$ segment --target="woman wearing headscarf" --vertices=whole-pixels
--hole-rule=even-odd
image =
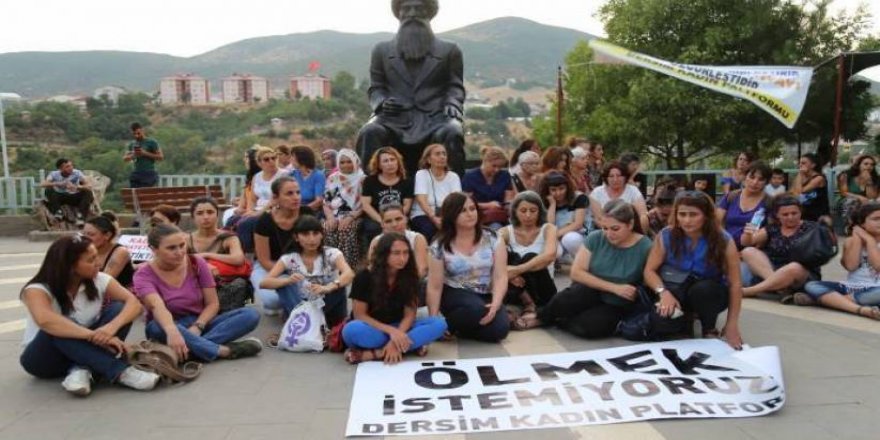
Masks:
[[[361,168],[360,159],[354,151],[349,149],[343,149],[338,152],[337,163],[338,171],[328,177],[324,198],[325,202],[323,206],[325,218],[324,227],[326,235],[327,245],[341,250],[351,265],[357,264],[360,260],[360,247],[357,241],[357,233],[363,211],[361,200],[361,194],[362,184],[365,176]]]

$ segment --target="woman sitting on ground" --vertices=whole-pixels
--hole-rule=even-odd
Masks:
[[[426,147],[419,162],[421,169],[416,173],[414,181],[414,189],[415,203],[412,208],[411,217],[413,230],[424,235],[428,241],[432,241],[441,223],[440,208],[450,193],[461,191],[461,182],[459,176],[448,168],[448,159],[446,149],[442,144],[433,144]]]
[[[820,280],[820,267],[806,267],[799,263],[793,261],[792,248],[794,242],[813,229],[819,227],[819,223],[802,220],[801,207],[797,197],[786,193],[771,200],[768,213],[772,221],[766,227],[760,228],[752,223],[747,223],[741,238],[743,248],[741,255],[745,267],[743,271],[743,296],[753,297],[760,293],[771,293],[798,290],[808,281]],[[791,295],[783,295],[783,302],[790,302]]]
[[[332,247],[325,246],[323,225],[314,216],[304,215],[297,220],[293,228],[294,239],[289,248],[289,253],[284,254],[261,282],[260,287],[264,289],[276,289],[284,316],[288,316],[301,300],[310,296],[322,296],[325,302],[323,309],[328,327],[332,327],[343,320],[347,313],[345,287],[352,282],[354,274],[341,251]]]
[[[570,160],[572,156],[571,152],[568,148],[555,146],[546,149],[541,158],[542,170],[541,168],[542,175],[553,171],[557,171],[562,173],[568,177],[570,172]]]
[[[810,152],[801,156],[798,165],[798,170],[791,192],[799,197],[803,210],[803,219],[823,223],[832,227],[828,194],[828,181],[822,173],[822,166],[817,155]]]
[[[151,228],[161,224],[168,225],[178,226],[181,219],[181,215],[175,207],[165,204],[159,204],[149,212],[149,221]]]
[[[405,215],[409,215],[413,201],[413,180],[407,178],[402,157],[395,147],[382,147],[375,152],[369,163],[370,175],[365,178],[361,197],[364,212],[362,226],[364,242],[370,242],[383,231],[383,222],[380,208],[385,205],[396,204],[402,207]]]
[[[601,143],[588,141],[587,140],[586,145],[588,153],[588,159],[587,172],[589,180],[590,190],[594,189],[602,184],[602,174],[606,165],[604,157],[604,147]]]
[[[395,233],[403,235],[407,240],[412,251],[412,257],[416,266],[419,279],[423,279],[427,274],[428,260],[428,243],[424,236],[407,228],[407,219],[404,213],[404,209],[401,205],[392,203],[382,207],[382,219],[383,233],[373,239],[369,246],[368,259],[370,262],[375,254],[375,248],[379,240],[384,235],[390,233]]]
[[[589,194],[590,191],[588,169],[588,152],[583,148],[578,146],[571,149],[572,157],[570,167],[570,175],[576,190],[584,194]]]
[[[541,148],[539,142],[533,139],[524,140],[511,155],[509,171],[512,175],[519,172],[521,168],[521,163],[522,161],[521,156],[525,153],[530,151],[536,153],[540,158]]]
[[[248,206],[247,202],[251,197],[253,178],[262,171],[256,158],[256,151],[257,145],[245,151],[243,158],[244,167],[246,168],[245,183],[243,190],[243,195],[237,198],[237,202],[233,200],[235,207],[225,210],[222,217],[222,223],[226,229],[235,230],[238,223],[242,218],[250,216],[255,216],[260,214]]]
[[[733,191],[721,197],[715,213],[720,225],[733,239],[738,249],[743,249],[741,239],[745,226],[751,222],[756,213],[766,210],[766,198],[764,189],[771,174],[771,168],[760,162],[755,162],[749,166],[742,184],[742,189]]]
[[[198,197],[190,204],[190,215],[197,228],[195,232],[188,235],[188,251],[192,254],[202,257],[211,267],[212,272],[216,277],[220,272],[220,268],[227,266],[244,266],[246,259],[240,241],[236,235],[218,229],[218,219],[219,207],[216,201],[210,197]]]
[[[636,187],[640,192],[644,198],[647,193],[647,184],[648,180],[646,175],[640,173],[641,163],[639,156],[634,153],[625,153],[620,156],[619,162],[626,169],[629,176],[627,184]]]
[[[727,171],[721,179],[722,191],[725,195],[730,192],[741,189],[743,182],[746,178],[747,174],[749,168],[755,160],[755,156],[749,152],[740,152],[734,160],[733,168]]]
[[[447,329],[446,322],[442,317],[434,316],[416,319],[418,301],[419,278],[408,240],[403,235],[392,232],[384,234],[378,241],[374,256],[367,269],[360,271],[354,279],[351,292],[354,319],[343,327],[342,335],[348,349],[345,353],[345,360],[353,364],[363,361],[382,360],[387,364],[399,363],[405,353],[415,353],[419,356],[426,356],[429,343],[439,340]]]
[[[328,177],[323,205],[324,215],[324,229],[328,246],[336,248],[342,251],[346,258],[352,265],[356,265],[360,262],[362,246],[358,242],[358,232],[363,211],[361,200],[361,190],[364,177],[359,157],[352,149],[341,149],[338,154],[338,171]]]
[[[480,152],[482,161],[480,167],[471,169],[466,171],[462,180],[462,191],[472,196],[476,200],[484,221],[489,228],[496,230],[509,223],[509,216],[506,207],[515,194],[512,188],[511,177],[508,171],[504,169],[508,164],[508,160],[503,149],[496,147],[484,146]]]
[[[450,331],[462,337],[488,342],[497,342],[503,340],[509,332],[510,323],[506,313],[500,313],[508,285],[506,248],[491,231],[481,228],[479,211],[473,198],[463,193],[452,193],[445,199],[440,212],[442,218],[440,234],[430,247],[427,294],[427,302],[430,316],[437,316],[440,312],[446,318]]]
[[[211,269],[202,257],[187,255],[186,234],[175,226],[159,225],[149,232],[148,239],[154,258],[138,270],[134,277],[135,293],[149,311],[145,330],[148,338],[166,344],[183,359],[187,359],[191,353],[197,360],[209,362],[218,358],[233,359],[255,356],[262,350],[262,344],[257,338],[248,338],[235,342],[255,329],[260,319],[259,313],[251,308],[239,308],[218,315],[219,302]]]
[[[592,217],[594,222],[598,221],[601,217],[605,204],[613,200],[620,199],[632,205],[639,215],[640,227],[643,231],[648,230],[647,206],[644,197],[637,187],[629,184],[629,169],[619,162],[611,162],[606,166],[601,175],[602,184],[594,189],[590,194],[589,201]]]
[[[651,246],[651,241],[641,233],[637,213],[631,205],[621,200],[615,200],[605,205],[601,222],[602,229],[591,232],[576,257],[571,269],[571,286],[555,295],[546,306],[539,309],[536,315],[524,314],[516,323],[517,329],[527,329],[542,325],[556,325],[577,336],[590,339],[609,337],[614,333],[619,322],[632,308],[637,295],[637,289],[642,283],[643,271]]]
[[[96,373],[107,380],[140,390],[154,389],[160,378],[157,374],[142,371],[130,366],[125,360],[126,347],[124,341],[132,323],[143,311],[136,297],[112,277],[99,271],[100,261],[97,250],[89,239],[78,234],[59,238],[49,248],[38,272],[21,291],[20,297],[28,312],[22,344],[24,350],[20,357],[20,364],[27,373],[39,378],[63,378],[62,387],[69,392],[79,396],[85,396],[91,393],[92,373]],[[109,300],[109,305],[102,308],[105,299]]]
[[[552,171],[544,176],[541,182],[539,194],[542,201],[546,201],[547,221],[556,226],[557,248],[557,258],[562,257],[566,252],[572,259],[577,254],[578,250],[582,245],[586,212],[589,202],[587,196],[576,191],[570,179],[562,173],[557,171]]]
[[[250,191],[246,191],[246,211],[235,227],[240,241],[248,252],[253,250],[253,235],[255,227],[260,215],[269,207],[272,200],[272,183],[279,178],[287,174],[284,170],[279,169],[275,150],[264,146],[257,146],[255,154],[256,159],[261,171],[252,177],[250,185]]]
[[[519,160],[517,164],[517,170],[511,176],[511,181],[513,185],[514,192],[518,193],[525,191],[538,191],[540,172],[540,157],[537,152],[527,151],[519,156]]]
[[[844,242],[841,260],[842,266],[848,271],[847,280],[842,282],[818,281],[808,282],[805,287],[806,294],[802,293],[795,294],[795,302],[799,305],[809,305],[818,304],[826,307],[844,311],[880,321],[880,203],[873,201],[861,205],[853,214],[851,236]]]
[[[265,289],[260,287],[262,281],[280,258],[293,240],[293,228],[295,223],[301,215],[311,214],[311,210],[300,206],[301,197],[298,182],[291,177],[282,177],[273,182],[272,188],[274,209],[263,213],[260,217],[255,229],[254,235],[255,251],[254,258],[255,262],[250,279],[255,291],[255,295],[259,300],[264,314],[271,316],[281,314],[281,309],[278,292],[273,289]]]
[[[702,192],[686,192],[677,196],[674,206],[671,226],[663,230],[655,239],[644,270],[644,283],[659,296],[657,311],[662,317],[672,317],[678,309],[685,313],[692,313],[700,320],[703,338],[724,336],[734,349],[742,348],[742,339],[739,327],[742,293],[738,252],[734,241],[719,225],[714,217],[716,213],[712,200]],[[662,266],[681,272],[688,273],[692,282],[684,281],[683,291],[670,291],[659,274]],[[728,308],[726,324],[720,333],[716,328],[718,315]]]
[[[648,219],[649,229],[646,233],[651,237],[653,237],[669,225],[669,220],[672,212],[672,208],[677,192],[674,186],[668,185],[661,188],[654,198],[654,208],[648,212]]]
[[[323,197],[324,197],[326,185],[326,174],[320,170],[316,169],[316,158],[314,150],[307,146],[300,145],[291,147],[291,164],[294,169],[289,175],[298,181],[302,199],[302,205],[317,213],[322,212]]]
[[[132,284],[134,271],[129,251],[123,246],[113,241],[118,232],[115,222],[116,217],[112,213],[106,212],[86,221],[82,233],[89,238],[98,251],[98,258],[101,263],[99,270],[114,278],[123,286],[129,289]]]
[[[511,208],[511,225],[503,228],[499,231],[502,242],[508,249],[508,279],[507,302],[523,306],[523,313],[534,313],[537,307],[543,306],[556,294],[557,290],[553,277],[554,263],[557,253],[557,237],[555,225],[547,221],[547,213],[539,195],[531,191],[520,193],[514,198]]]
[[[880,177],[876,170],[876,161],[872,156],[867,154],[858,157],[854,160],[850,168],[844,173],[838,175],[838,186],[840,193],[840,197],[837,203],[838,208],[841,213],[841,217],[845,219],[851,218],[851,213],[860,205],[878,197],[880,188]]]

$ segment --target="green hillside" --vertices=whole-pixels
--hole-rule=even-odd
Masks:
[[[269,77],[278,88],[292,74],[306,72],[309,63],[315,59],[322,64],[321,73],[329,77],[342,70],[348,71],[360,78],[366,78],[371,48],[375,43],[392,38],[390,33],[356,34],[329,31],[254,38],[232,43],[200,55],[188,58],[160,54],[105,51],[71,52],[28,52],[0,54],[0,89],[17,92],[29,98],[42,97],[57,94],[86,94],[100,86],[115,85],[150,93],[157,91],[159,78],[176,73],[193,72],[215,81],[235,72],[256,74]],[[521,18],[508,17],[490,20],[440,34],[444,38],[460,44],[465,56],[466,78],[476,82],[496,83],[511,78],[548,85],[553,83],[555,67],[578,40],[594,37],[578,31],[545,25]],[[212,84],[214,93],[219,93],[219,83]]]

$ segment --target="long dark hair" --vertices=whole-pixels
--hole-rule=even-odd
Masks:
[[[726,251],[727,243],[723,232],[717,222],[714,203],[709,196],[702,192],[696,191],[686,191],[677,196],[674,203],[671,224],[670,245],[676,258],[680,258],[685,246],[685,233],[678,223],[677,214],[681,206],[688,206],[696,208],[704,214],[704,223],[700,234],[707,239],[708,247],[708,263],[721,271],[726,270]]]
[[[861,164],[864,160],[869,159],[875,163],[875,167],[871,169],[870,173],[872,184],[876,186],[876,185],[880,184],[880,177],[876,170],[876,166],[877,162],[874,157],[868,154],[864,154],[856,158],[851,167],[847,171],[846,173],[850,179],[851,178],[857,177],[860,173]]]
[[[868,216],[877,211],[880,211],[880,202],[874,201],[870,201],[863,204],[853,211],[850,217],[849,225],[847,225],[847,233],[851,234],[852,228],[855,226],[863,226]]]
[[[116,218],[115,214],[108,211],[87,220],[85,223],[93,226],[103,234],[111,234],[111,239],[118,234],[118,230],[115,224]]]
[[[404,235],[397,233],[385,233],[380,238],[374,250],[374,255],[369,268],[372,286],[372,303],[378,309],[382,309],[387,305],[391,297],[397,297],[404,304],[415,307],[418,301],[419,280],[413,251]],[[397,272],[395,279],[389,289],[388,280],[388,260],[392,247],[395,242],[403,242],[409,248],[410,256],[405,266]]]
[[[73,307],[72,301],[67,292],[68,283],[76,265],[81,256],[86,253],[92,244],[91,240],[78,233],[72,236],[65,236],[58,239],[50,246],[37,273],[26,285],[35,284],[42,284],[46,286],[59,305],[64,316],[69,315]],[[91,301],[98,299],[98,291],[93,279],[83,279],[82,284],[86,297]]]
[[[262,171],[257,161],[256,156],[256,148],[252,147],[247,150],[246,154],[248,162],[247,168],[245,185],[249,187],[254,176]]]
[[[460,192],[453,192],[446,197],[441,207],[441,226],[436,239],[441,247],[446,250],[451,252],[451,243],[457,236],[456,223],[457,218],[464,209],[466,202],[470,199],[476,205],[475,199],[470,195]],[[477,222],[474,240],[475,245],[481,243],[483,231],[480,225],[482,224],[482,217],[479,209],[477,209]]]

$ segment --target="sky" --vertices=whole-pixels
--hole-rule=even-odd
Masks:
[[[203,0],[153,0],[149,2],[122,0],[21,0],[4,2],[0,19],[0,53],[31,51],[118,50],[163,53],[185,57],[197,55],[227,44],[248,38],[328,29],[359,33],[395,31],[397,23],[390,11],[390,0],[249,0],[236,2]],[[594,15],[604,1],[600,0],[440,0],[440,12],[433,22],[434,29],[439,32],[498,17],[518,16],[545,24],[576,29],[600,36],[604,35],[602,24]],[[872,33],[880,35],[880,0],[834,0],[833,7],[851,10],[861,3],[867,4],[874,17]]]

